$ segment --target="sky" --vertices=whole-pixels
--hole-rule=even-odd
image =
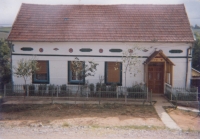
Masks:
[[[185,4],[185,5],[189,20],[190,20],[190,24],[194,26],[195,24],[200,25],[200,0],[0,0],[0,26],[12,26],[13,23],[19,10],[22,3],[42,4],[57,5],[65,4],[65,5],[69,4],[72,5],[76,4],[77,5],[97,5],[102,4],[100,5],[117,4]]]

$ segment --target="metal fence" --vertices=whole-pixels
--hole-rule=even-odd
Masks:
[[[127,100],[147,100],[148,98],[148,90],[146,86],[144,85],[138,85],[130,87],[114,86],[106,86],[105,84],[101,85],[92,85],[94,84],[86,85],[70,85],[62,84],[64,85],[40,84],[20,85],[16,85],[6,84],[8,85],[4,85],[4,88],[3,97],[10,96],[21,96],[28,97],[32,96],[43,97],[50,97],[54,98],[57,97],[66,98],[66,100],[99,100],[97,101],[104,100],[124,100],[126,95],[127,95]]]
[[[173,87],[170,85],[166,83],[165,86],[165,95],[169,100],[174,101],[199,101],[198,87],[185,88]]]

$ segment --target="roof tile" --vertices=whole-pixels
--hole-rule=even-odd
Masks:
[[[150,42],[154,41],[161,42],[193,42],[194,40],[193,36],[187,16],[184,5],[183,4],[179,5],[46,5],[26,4],[22,4],[21,8],[15,21],[10,34],[7,40],[18,41],[90,41],[127,41]]]

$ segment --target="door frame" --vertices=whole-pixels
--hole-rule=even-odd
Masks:
[[[166,62],[165,61],[159,62],[157,62],[153,61],[155,62],[150,62],[147,67],[147,87],[148,85],[149,71],[148,69],[150,65],[151,66],[152,63],[164,63],[162,64],[163,68],[162,75],[163,73],[162,84],[162,92],[161,92],[157,95],[162,94],[164,94],[164,88],[165,90],[164,86],[165,88],[165,83],[166,71],[165,73],[166,69],[165,71],[166,67]],[[154,93],[152,94],[156,94],[158,93]]]

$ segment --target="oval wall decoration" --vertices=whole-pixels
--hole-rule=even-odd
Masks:
[[[30,47],[22,47],[21,50],[24,51],[32,51],[34,49]]]
[[[113,52],[122,52],[122,49],[111,49],[108,51]]]
[[[93,50],[89,48],[83,48],[79,50],[82,52],[91,52]]]
[[[71,49],[70,47],[69,52],[72,53],[73,51],[72,47]]]
[[[40,47],[39,52],[43,52],[43,48],[41,48]]]
[[[99,53],[103,53],[103,49],[99,49]]]
[[[184,51],[180,50],[171,50],[168,52],[173,53],[182,53]]]
[[[52,49],[56,51],[60,49],[57,48]]]

